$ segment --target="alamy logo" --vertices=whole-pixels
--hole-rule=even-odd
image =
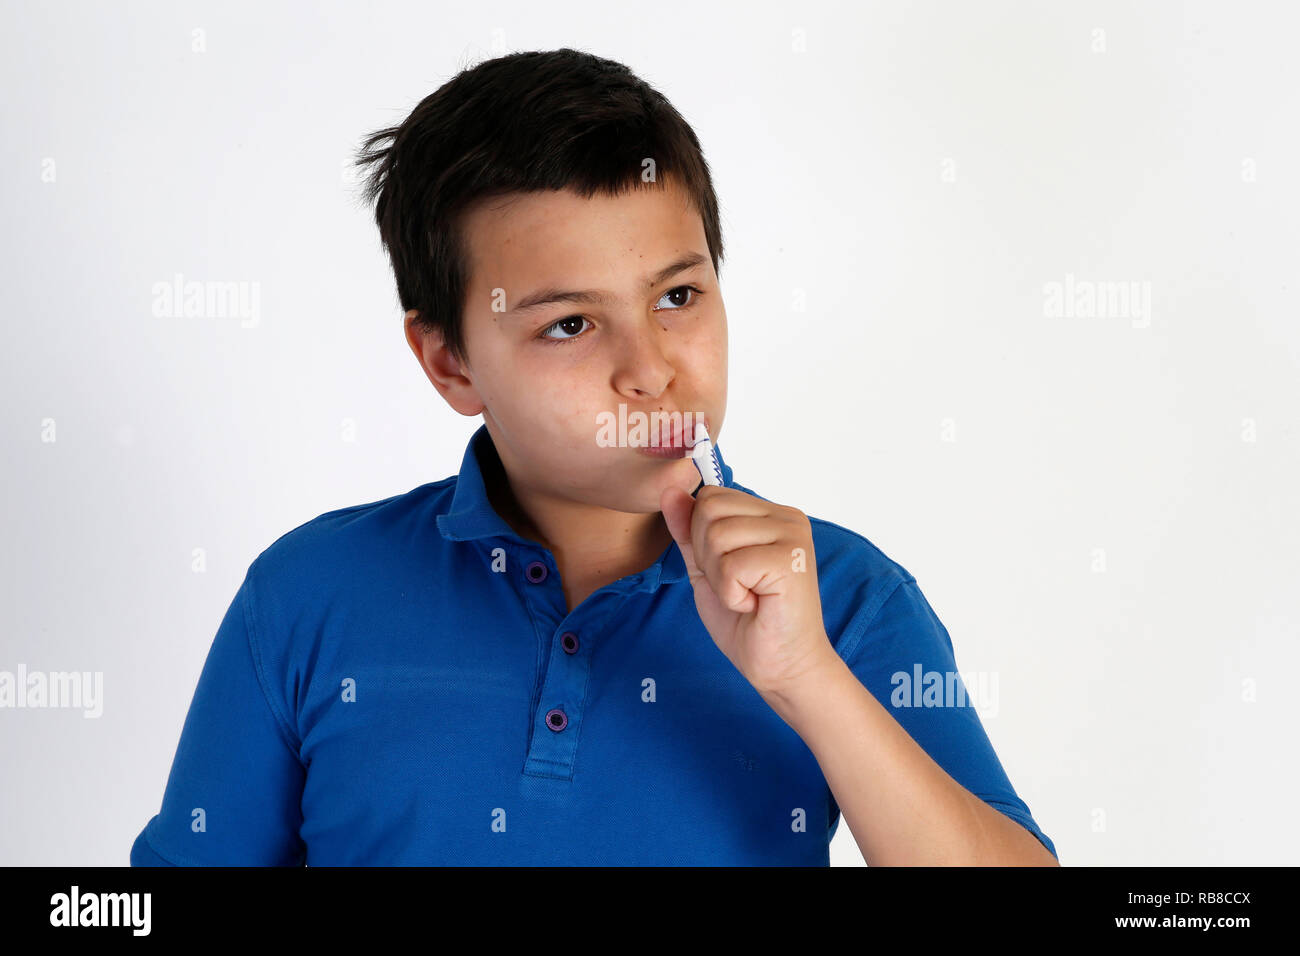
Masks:
[[[617,415],[611,411],[602,411],[596,414],[596,444],[601,447],[649,447],[674,446],[679,443],[686,448],[694,447],[695,424],[707,424],[703,412],[662,411],[644,412],[637,409],[629,412],[625,403],[619,403]]]
[[[73,885],[69,893],[56,893],[51,898],[50,925],[58,927],[74,927],[129,926],[133,928],[133,936],[148,936],[151,929],[151,894],[147,892],[139,893],[93,893],[82,895],[77,885]]]
[[[1130,318],[1132,328],[1147,328],[1151,322],[1151,281],[1107,281],[1079,280],[1071,273],[1067,273],[1064,282],[1050,281],[1044,284],[1043,315],[1048,318]]]
[[[172,282],[157,282],[152,285],[152,315],[161,318],[240,318],[242,328],[252,328],[260,325],[260,281],[216,281],[185,280],[182,274],[176,272]]]
[[[103,672],[54,672],[28,671],[25,664],[19,664],[16,672],[0,671],[0,708],[82,708],[84,718],[99,718],[102,714]]]
[[[897,671],[891,675],[892,692],[889,700],[894,708],[929,707],[970,707],[982,716],[995,717],[997,713],[998,680],[996,672],[924,671],[921,664],[914,663],[912,673]]]

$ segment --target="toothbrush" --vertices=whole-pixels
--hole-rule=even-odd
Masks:
[[[692,459],[706,485],[724,486],[724,484],[720,466],[708,433],[706,425],[702,422],[697,422],[695,427],[694,442],[691,453]]]

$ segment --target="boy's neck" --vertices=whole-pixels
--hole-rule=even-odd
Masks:
[[[489,453],[481,464],[486,492],[494,509],[516,533],[547,548],[555,558],[570,611],[595,590],[622,577],[642,571],[652,565],[673,541],[661,512],[627,513],[541,498],[520,500],[495,453]]]

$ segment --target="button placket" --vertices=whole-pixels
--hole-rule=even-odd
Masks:
[[[558,733],[564,730],[568,724],[568,718],[563,709],[557,707],[547,712],[545,720],[548,728]],[[571,656],[577,653],[579,646],[577,635],[571,631],[567,631],[561,637],[561,644],[566,654]]]
[[[525,581],[536,584],[546,581],[548,586],[528,593],[526,599],[531,606],[535,599],[553,613],[549,617],[553,627],[549,636],[539,633],[548,654],[533,721],[524,769],[529,776],[571,781],[576,759],[576,752],[588,696],[592,649],[583,642],[594,638],[630,596],[626,589],[612,589],[605,593],[598,592],[578,609],[566,614],[558,583],[547,576],[553,569],[549,562],[535,561],[524,567]],[[539,614],[537,620],[540,630],[549,615]],[[535,569],[540,564],[546,573]]]

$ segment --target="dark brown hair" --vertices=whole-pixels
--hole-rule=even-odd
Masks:
[[[700,216],[716,273],[724,256],[720,219],[710,173],[695,133],[667,99],[620,63],[565,47],[554,51],[518,52],[485,61],[463,71],[421,101],[400,125],[369,134],[357,154],[356,167],[372,166],[362,183],[365,201],[375,205],[375,219],[392,264],[402,311],[417,310],[424,331],[440,330],[453,355],[465,363],[462,317],[468,275],[464,241],[459,227],[468,208],[477,201],[514,192],[571,189],[587,199],[598,193],[613,196],[643,185],[644,160],[654,160],[654,186],[671,179],[683,187]]]

